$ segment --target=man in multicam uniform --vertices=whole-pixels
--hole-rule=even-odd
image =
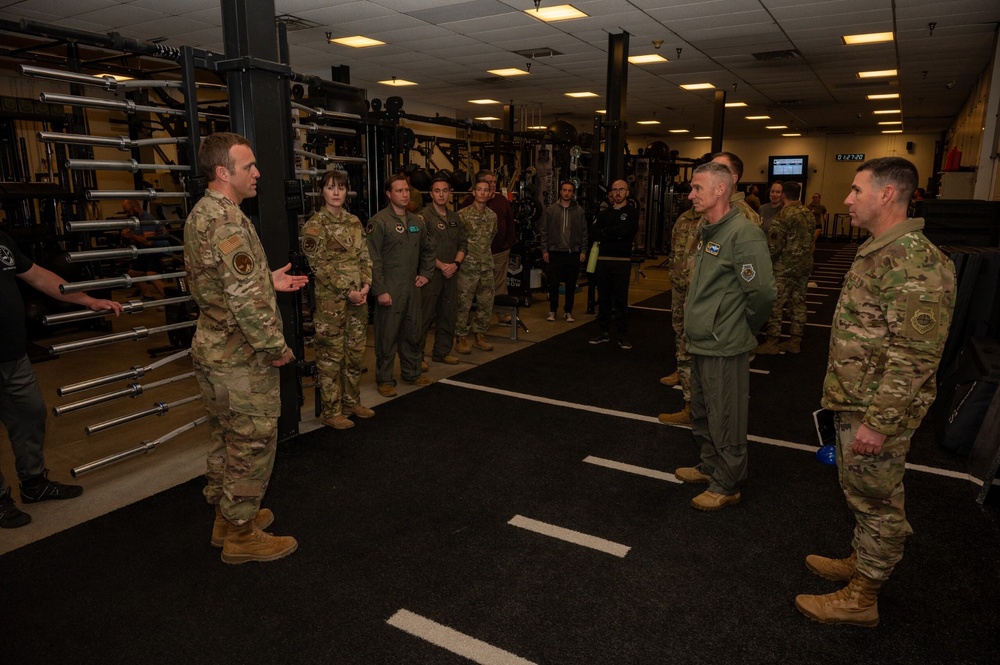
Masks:
[[[410,189],[404,175],[391,176],[384,186],[389,204],[373,216],[367,225],[367,239],[373,267],[372,292],[376,295],[378,305],[375,314],[376,379],[379,393],[386,398],[397,395],[393,374],[397,349],[400,357],[400,376],[404,383],[423,386],[434,382],[421,375],[421,352],[419,346],[421,327],[420,289],[427,284],[434,271],[434,252],[421,219],[406,209],[410,199]]]
[[[814,214],[798,200],[801,189],[800,183],[790,181],[782,183],[783,206],[773,220],[768,231],[768,243],[771,255],[777,293],[767,325],[767,339],[757,347],[756,354],[774,355],[780,352],[799,353],[807,319],[806,294],[808,279],[813,267],[813,235],[815,224]],[[788,312],[790,337],[788,341],[779,343],[782,320],[785,312]]]
[[[284,339],[275,291],[298,291],[309,278],[289,275],[290,264],[272,272],[254,227],[238,206],[244,199],[256,196],[256,181],[260,174],[248,141],[238,134],[216,133],[202,140],[198,158],[199,171],[209,181],[205,196],[192,208],[184,227],[184,255],[189,288],[200,313],[192,345],[193,365],[208,413],[211,441],[207,459],[205,498],[217,508],[211,544],[222,549],[222,561],[234,564],[250,561],[270,561],[293,553],[298,545],[293,537],[276,537],[262,531],[274,518],[270,510],[259,508],[273,468],[280,403],[279,368],[295,359]]]
[[[699,240],[700,228],[705,219],[692,208],[684,212],[676,221],[671,234],[671,302],[672,324],[675,334],[677,371],[660,379],[660,383],[667,386],[681,385],[684,406],[679,412],[659,414],[658,418],[661,423],[673,425],[691,425],[690,396],[691,357],[687,352],[683,329],[684,311],[691,271],[694,265],[695,250]],[[735,187],[743,175],[743,161],[732,152],[720,152],[712,155],[711,161],[723,164],[729,169],[733,177],[734,191],[730,199],[730,205],[739,209],[743,215],[757,226],[761,225],[760,217],[746,201],[743,193],[735,192]]]
[[[372,280],[372,263],[360,220],[344,208],[348,192],[348,178],[344,171],[332,170],[324,174],[319,186],[325,205],[306,222],[301,231],[301,247],[314,274],[315,293],[314,338],[323,423],[340,431],[355,427],[349,416],[369,418],[375,415],[373,410],[362,405],[360,399],[360,381],[362,369],[362,358],[366,344],[368,317],[367,298]]]
[[[878,624],[877,595],[901,557],[906,536],[913,532],[905,517],[903,478],[910,439],[936,396],[936,372],[951,323],[955,292],[954,264],[923,235],[924,219],[907,219],[907,207],[919,177],[914,166],[904,158],[888,157],[866,161],[859,167],[847,200],[852,226],[867,229],[871,236],[859,249],[857,257],[846,277],[833,320],[828,366],[821,405],[836,412],[838,473],[841,486],[856,520],[851,554],[843,560],[809,555],[805,563],[810,570],[827,579],[849,583],[843,590],[825,595],[798,595],[795,607],[815,621],[872,627]]]
[[[491,196],[491,185],[483,177],[475,183],[473,204],[458,212],[466,233],[468,252],[458,276],[458,302],[456,316],[456,351],[462,354],[470,354],[472,346],[485,351],[492,351],[494,346],[486,340],[485,334],[489,328],[494,297],[493,256],[491,250],[493,239],[497,232],[497,214],[486,205]],[[477,313],[470,325],[469,317],[473,300],[477,302]],[[471,331],[476,337],[470,344],[468,336]]]
[[[458,280],[457,276],[467,252],[468,244],[464,227],[458,213],[447,207],[451,196],[451,186],[447,177],[440,175],[432,179],[431,188],[432,204],[424,208],[420,215],[435,248],[435,270],[428,284],[422,288],[422,317],[420,350],[422,354],[426,347],[426,337],[432,323],[436,324],[432,358],[435,362],[453,365],[460,363],[458,359],[450,354],[454,341],[455,319],[457,306]]]

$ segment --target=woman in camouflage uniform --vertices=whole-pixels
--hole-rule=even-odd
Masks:
[[[372,279],[372,263],[360,219],[344,209],[348,188],[347,174],[343,171],[330,170],[320,180],[324,206],[307,221],[302,230],[302,248],[314,273],[316,307],[314,314],[316,355],[322,402],[322,423],[339,430],[350,429],[355,424],[347,417],[371,418],[375,412],[361,404],[359,386],[368,323],[367,298]]]

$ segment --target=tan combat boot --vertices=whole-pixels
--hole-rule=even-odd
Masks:
[[[843,623],[865,627],[876,627],[879,621],[877,602],[877,598],[881,583],[855,573],[848,585],[839,591],[824,595],[798,595],[795,600],[795,605],[801,612],[814,621],[831,624]]]
[[[429,367],[427,363],[425,361],[421,361],[420,369],[421,373],[426,373],[429,371]]]
[[[768,355],[776,355],[780,352],[778,340],[777,338],[768,338],[765,342],[758,345],[755,350],[755,354]]]
[[[230,523],[222,516],[221,507],[217,504],[215,507],[215,519],[213,525],[211,540],[211,546],[221,548],[230,530]],[[258,511],[253,520],[254,525],[259,529],[263,529],[269,526],[273,522],[274,518],[273,512],[267,508],[263,508]]]
[[[297,550],[297,542],[293,537],[287,536],[280,537],[274,536],[257,528],[251,520],[243,525],[237,526],[230,525],[230,530],[224,542],[221,558],[226,564],[238,564],[254,561],[266,562],[282,558]]]
[[[472,348],[467,335],[461,335],[456,337],[455,348],[456,351],[461,354],[471,354],[471,350]]]
[[[857,558],[856,551],[852,551],[848,558],[840,559],[833,559],[811,554],[806,557],[805,562],[808,569],[819,576],[832,581],[843,582],[849,582],[855,574]]]
[[[473,345],[477,348],[484,351],[492,351],[495,347],[487,341],[486,336],[482,333],[476,333],[475,338]]]
[[[670,425],[690,425],[692,421],[691,420],[690,403],[686,401],[683,408],[680,412],[659,414],[658,417],[659,422]]]
[[[675,372],[669,375],[663,377],[658,381],[663,385],[671,387],[677,385],[680,381],[679,373],[675,371]]]
[[[360,404],[356,404],[349,407],[345,407],[345,415],[353,415],[359,418],[366,419],[371,418],[375,416],[375,412],[371,409]]]
[[[778,350],[794,354],[800,353],[802,336],[792,335],[789,340],[783,342],[778,345]]]
[[[348,418],[342,414],[337,414],[329,418],[322,420],[322,423],[337,430],[346,430],[354,427],[356,425]]]
[[[700,484],[709,484],[712,480],[711,476],[703,473],[695,467],[683,467],[675,469],[674,476],[678,479],[685,483]]]

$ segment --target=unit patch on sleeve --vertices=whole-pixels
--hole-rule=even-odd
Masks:
[[[236,254],[232,260],[233,269],[239,274],[243,276],[250,275],[254,270],[255,266],[255,262],[253,258],[249,253],[244,251]]]
[[[752,264],[743,264],[741,270],[741,276],[745,281],[749,283],[755,278],[756,274],[755,270]]]

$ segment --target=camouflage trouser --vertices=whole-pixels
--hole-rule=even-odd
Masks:
[[[455,335],[462,336],[472,333],[486,333],[489,328],[494,298],[494,279],[492,263],[476,264],[469,265],[470,261],[466,261],[458,272],[458,291],[456,313]],[[477,304],[477,312],[470,325],[469,316],[474,299]]]
[[[775,339],[779,337],[784,313],[788,311],[790,323],[790,335],[801,337],[804,332],[807,315],[807,311],[805,299],[808,282],[808,275],[800,276],[783,276],[775,276],[776,297],[773,303],[772,310],[767,326],[767,335],[769,339]]]
[[[207,460],[205,496],[209,503],[220,505],[224,517],[234,524],[240,525],[255,517],[267,488],[273,465],[277,439],[277,425],[280,408],[279,372],[277,368],[256,362],[235,366],[202,363],[195,359],[194,366],[197,380],[205,401],[211,435]]]
[[[366,302],[356,306],[345,298],[334,298],[322,297],[317,293],[314,317],[315,329],[314,343],[316,354],[316,363],[319,371],[318,382],[321,391],[322,411],[321,417],[326,420],[342,413],[344,406],[351,407],[360,403],[359,387],[362,368],[362,358],[366,344],[368,315]]]
[[[903,477],[905,469],[905,456],[908,451],[913,430],[905,430],[894,436],[888,437],[878,455],[856,455],[850,448],[864,415],[859,412],[839,412],[836,417],[837,431],[837,463],[839,480],[848,504],[857,519],[852,545],[857,553],[857,571],[869,579],[884,581],[888,579],[894,567],[902,558],[905,538],[913,532],[905,517]]]
[[[691,355],[687,352],[683,325],[687,290],[674,288],[671,293],[672,297],[671,311],[672,317],[672,326],[675,333],[677,370],[679,377],[684,401],[689,404],[691,400],[690,385],[691,381]]]

